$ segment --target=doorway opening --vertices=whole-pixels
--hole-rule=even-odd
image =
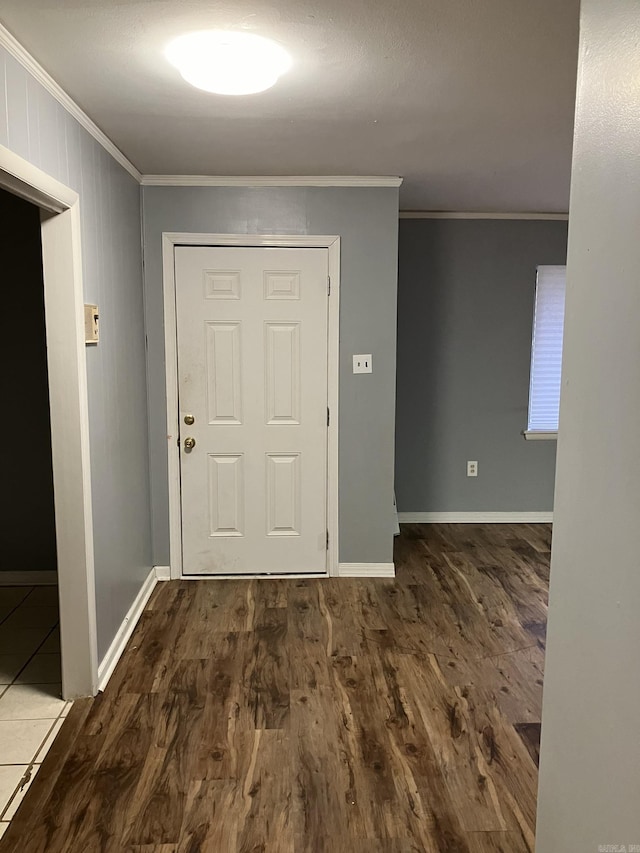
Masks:
[[[57,584],[57,566],[49,396],[46,348],[40,212],[36,205],[0,189],[0,230],[3,235],[3,266],[4,272],[3,309],[0,313],[0,396],[5,401],[6,415],[0,424],[0,463],[3,474],[0,484],[0,581],[4,585],[30,581],[25,585]]]
[[[39,554],[44,563],[33,571],[49,573],[57,571],[57,601],[60,621],[61,693],[66,700],[97,693],[97,655],[87,387],[85,354],[79,195],[9,150],[0,145],[0,189],[16,197],[12,205],[32,205],[36,209],[19,207],[39,224],[41,251],[41,301],[38,308],[29,304],[29,319],[15,319],[11,337],[11,369],[20,375],[20,353],[27,349],[37,330],[46,331],[46,378],[48,382],[49,435],[48,454],[39,447],[48,461],[39,458],[40,467],[49,466],[49,483],[53,488],[53,507],[50,488],[47,495],[33,495],[35,478],[31,460],[23,459],[30,450],[27,437],[32,424],[24,424],[12,400],[6,400],[6,417],[10,424],[9,444],[18,462],[13,466],[14,480],[22,490],[22,506],[17,507],[25,555],[28,537],[49,543]],[[46,444],[46,406],[44,402],[43,353],[41,347],[39,367],[40,399],[38,444]],[[5,307],[10,288],[19,306],[25,277],[5,276]],[[50,591],[37,593],[45,607],[55,607],[55,595]],[[7,636],[0,654],[10,654],[11,637]],[[48,535],[40,537],[40,514]],[[39,576],[38,581],[55,580],[50,573]],[[34,618],[32,613],[13,620]],[[9,238],[5,228],[3,244]],[[38,560],[35,550],[30,557]]]
[[[0,232],[3,236],[3,309],[0,313],[0,397],[5,403],[5,415],[0,425],[0,683],[0,772],[4,781],[0,802],[0,829],[11,819],[21,800],[22,790],[37,771],[50,743],[60,727],[67,706],[62,697],[55,517],[40,218],[40,211],[34,204],[0,189]]]

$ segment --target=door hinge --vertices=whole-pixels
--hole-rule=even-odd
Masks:
[[[327,529],[326,534],[326,548],[328,551],[329,547],[329,532]]]
[[[327,408],[327,426],[331,425],[330,424],[330,410],[328,406]]]
[[[328,289],[328,293],[330,296],[331,288],[331,280],[329,275],[327,279]]]

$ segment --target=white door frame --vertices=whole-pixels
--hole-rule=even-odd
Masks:
[[[48,369],[60,613],[63,697],[68,699],[97,694],[97,644],[87,385],[84,322],[80,216],[78,194],[3,146],[0,146],[0,187],[40,207]]]
[[[329,535],[328,572],[318,576],[338,576],[338,447],[339,349],[340,257],[340,237],[335,235],[270,235],[206,234],[166,232],[162,234],[164,307],[168,474],[170,541],[170,575],[172,579],[189,578],[206,579],[212,576],[187,576],[182,574],[182,543],[180,469],[180,455],[177,441],[179,434],[176,303],[174,248],[178,245],[189,246],[237,247],[328,248],[330,285],[328,319],[328,404],[330,412],[330,422],[328,428],[327,485],[327,526]],[[297,575],[288,574],[281,576],[291,578]],[[307,578],[315,575],[300,575]]]

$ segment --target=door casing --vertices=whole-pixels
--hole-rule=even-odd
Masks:
[[[213,234],[164,232],[162,236],[167,420],[167,443],[170,544],[170,578],[175,579],[186,578],[203,580],[211,576],[184,575],[182,569],[182,530],[180,488],[180,461],[178,444],[179,428],[175,267],[174,262],[174,246],[198,246],[308,248],[328,248],[330,285],[328,323],[328,403],[330,414],[327,449],[327,526],[329,534],[328,572],[317,576],[338,576],[338,507],[339,329],[340,279],[340,237],[336,235],[263,235]],[[296,575],[288,574],[281,576],[295,579]]]

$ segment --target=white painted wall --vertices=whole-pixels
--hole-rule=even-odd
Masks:
[[[547,662],[545,676],[537,837],[537,853],[586,853],[606,844],[621,850],[640,843],[640,470],[640,7],[637,0],[583,0],[579,73],[570,216],[565,341],[556,489]]]
[[[80,205],[85,301],[100,305],[101,344],[86,350],[88,380],[97,613],[98,657],[102,659],[151,568],[145,350],[140,219],[140,188],[137,182],[4,47],[0,47],[0,143],[80,194]]]

